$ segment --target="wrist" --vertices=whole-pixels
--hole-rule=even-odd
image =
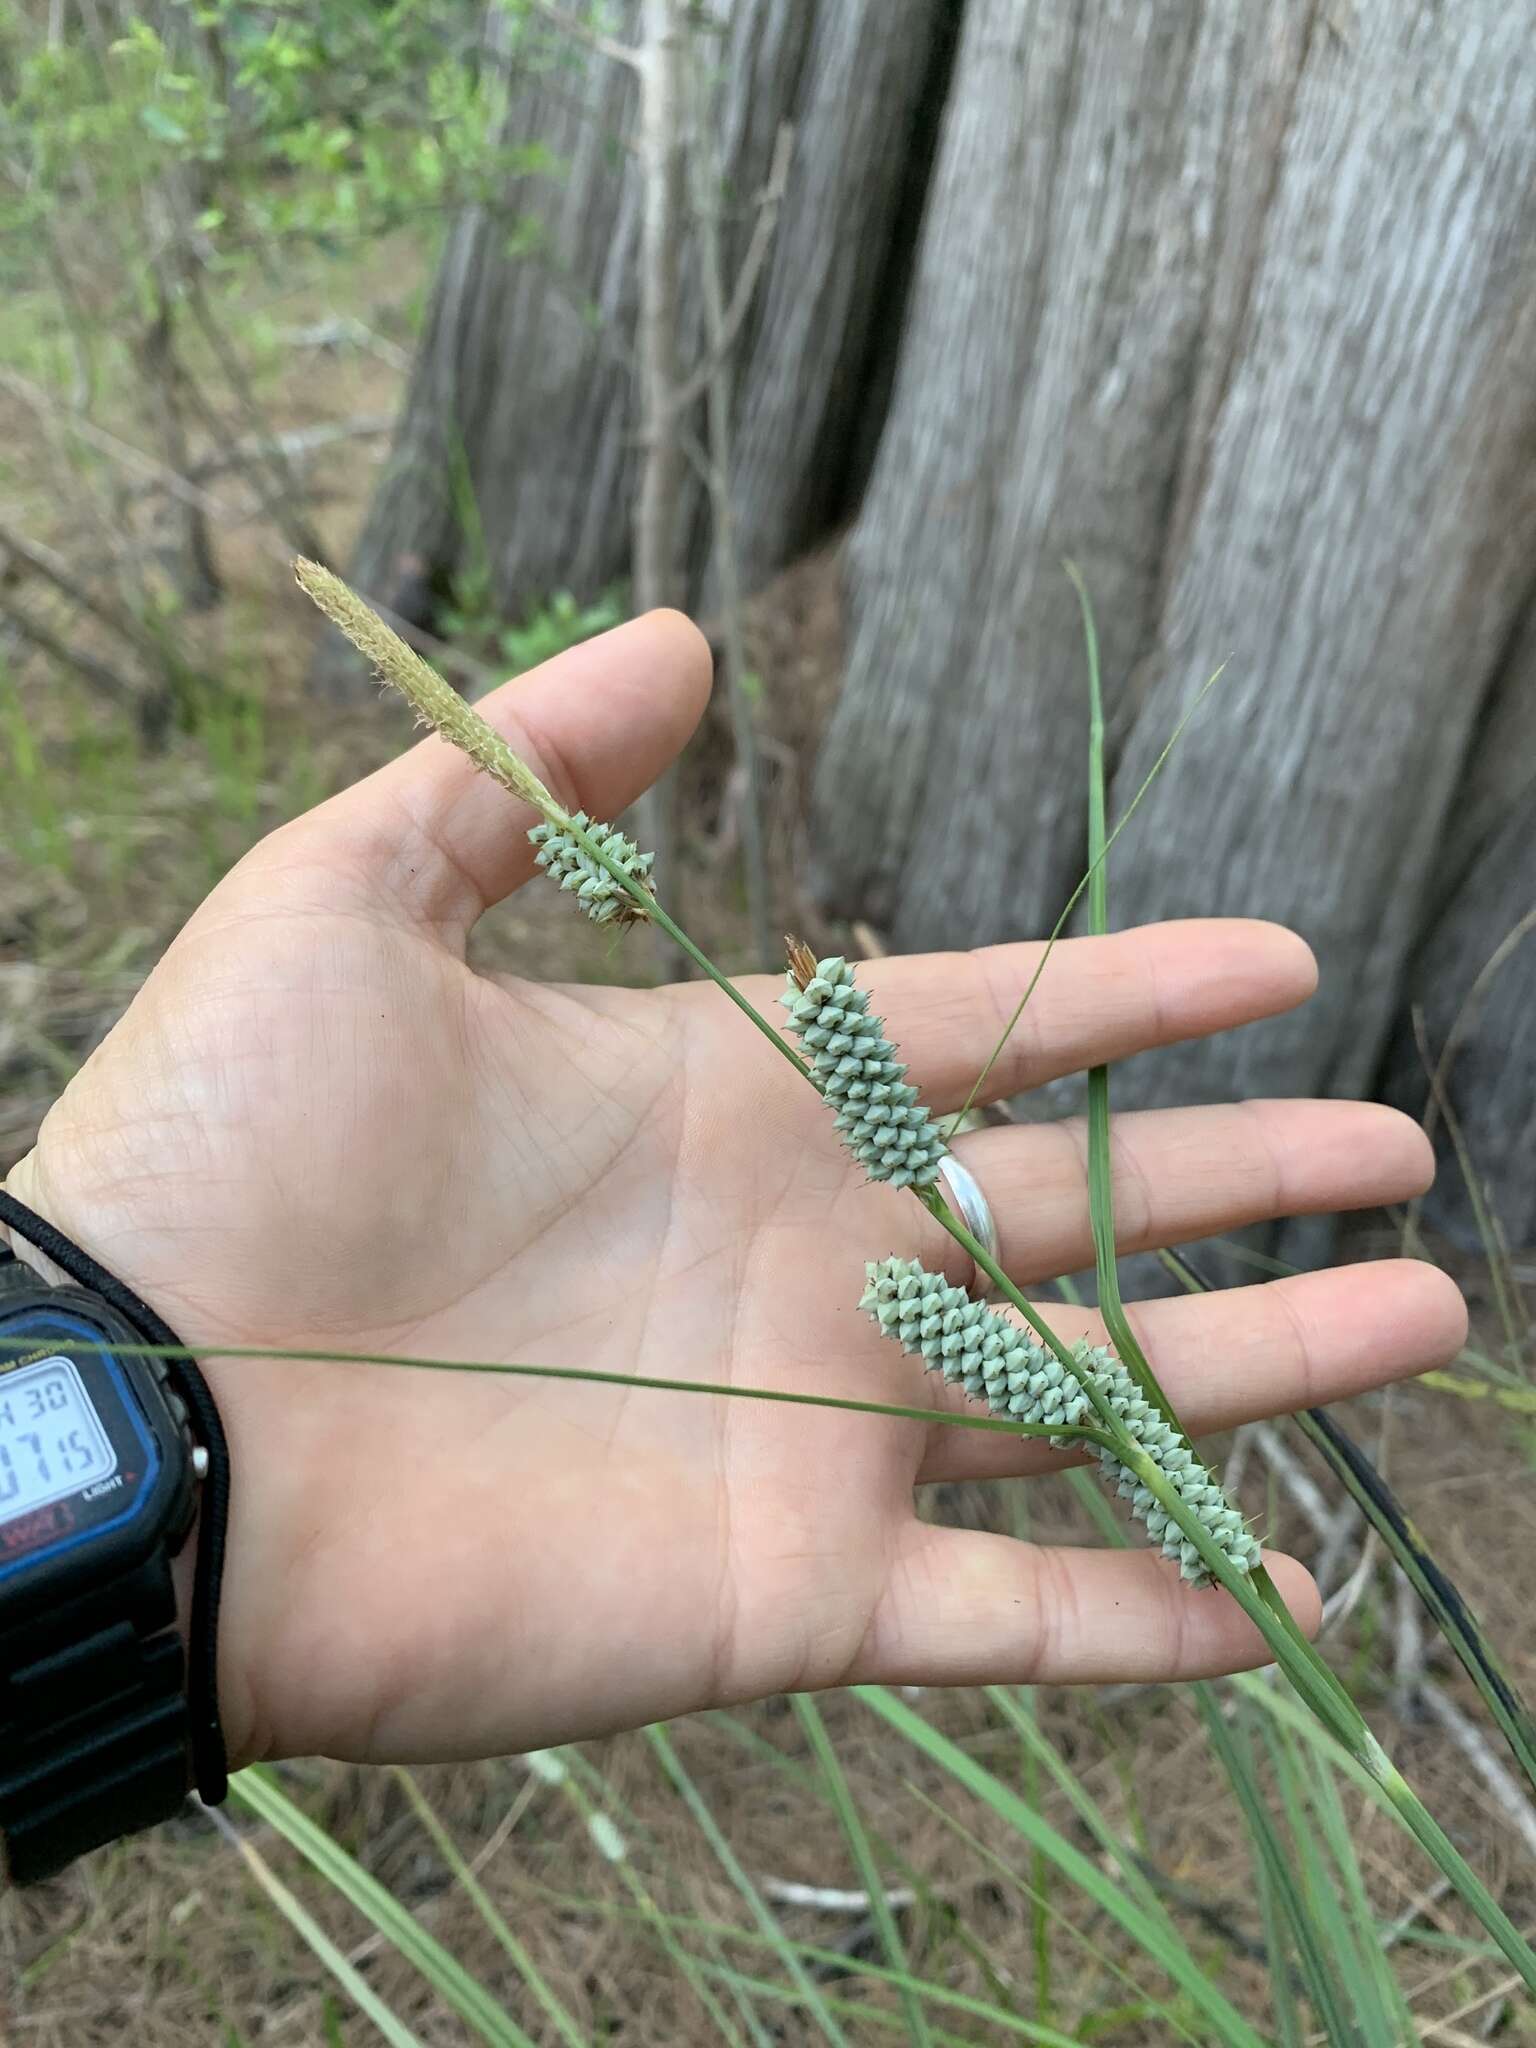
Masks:
[[[214,1678],[228,1475],[222,1424],[206,1384],[165,1323],[127,1284],[8,1191],[0,1199],[9,1250],[0,1271],[0,1790],[0,1834],[11,1873],[22,1880],[49,1875],[85,1850],[169,1816],[193,1783],[208,1801],[223,1798],[227,1773]],[[194,1528],[201,1486],[202,1511],[190,1574],[172,1571]]]

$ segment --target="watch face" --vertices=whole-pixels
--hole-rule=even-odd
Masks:
[[[113,1355],[110,1336],[75,1314],[50,1307],[28,1307],[0,1318],[0,1591],[21,1571],[27,1574],[101,1544],[132,1541],[164,1471],[165,1411],[142,1364]]]
[[[7,1374],[0,1382],[0,1526],[113,1477],[120,1462],[72,1359],[60,1353]]]

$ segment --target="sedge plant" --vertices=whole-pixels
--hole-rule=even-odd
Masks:
[[[1108,1070],[1097,1067],[1089,1077],[1090,1188],[1101,1309],[1112,1346],[1091,1351],[1066,1345],[950,1207],[938,1179],[947,1139],[908,1083],[894,1043],[844,960],[817,961],[793,944],[785,1000],[799,1052],[705,954],[664,908],[645,854],[618,829],[569,811],[494,730],[335,575],[303,560],[295,571],[308,596],[430,725],[539,815],[531,834],[541,867],[598,923],[655,923],[824,1099],[845,1142],[870,1175],[905,1188],[966,1252],[992,1292],[1017,1317],[972,1303],[913,1263],[877,1256],[868,1267],[864,1306],[882,1328],[980,1399],[1010,1428],[1093,1454],[1110,1483],[1189,1580],[1228,1592],[1250,1617],[1300,1701],[1444,1874],[1527,1988],[1536,1993],[1536,1955],[1379,1744],[1349,1693],[1299,1629],[1265,1570],[1255,1541],[1181,1426],[1128,1324],[1117,1288],[1110,1186]],[[1082,600],[1090,686],[1089,923],[1101,932],[1107,921],[1103,721],[1096,642],[1087,595],[1073,572]],[[910,1709],[881,1701],[886,1718],[915,1719]]]

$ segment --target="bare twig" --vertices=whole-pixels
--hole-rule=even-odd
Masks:
[[[1356,1607],[1375,1567],[1374,1531],[1367,1530],[1359,1566],[1342,1588],[1330,1595],[1329,1587],[1340,1566],[1343,1551],[1364,1519],[1354,1501],[1347,1496],[1333,1506],[1272,1424],[1259,1423],[1245,1429],[1319,1540],[1319,1549],[1313,1561],[1313,1571],[1325,1596],[1323,1629],[1331,1630]]]
[[[241,508],[219,497],[161,461],[59,405],[46,391],[0,364],[0,386],[90,446],[179,499],[200,507],[212,517],[238,524],[245,516]],[[369,599],[373,609],[411,645],[470,682],[483,688],[501,680],[489,667],[390,610],[377,599]],[[274,535],[267,551],[287,569],[291,558],[288,548]]]
[[[759,1887],[765,1896],[781,1904],[836,1914],[865,1914],[871,1910],[871,1894],[864,1890],[817,1886],[771,1876],[758,1878]],[[885,1904],[893,1910],[905,1909],[915,1902],[916,1894],[908,1888],[895,1888],[884,1893]]]
[[[1425,1644],[1421,1604],[1417,1593],[1405,1575],[1399,1570],[1393,1573],[1393,1687],[1395,1712],[1406,1721],[1417,1713],[1424,1678]]]
[[[1528,1853],[1536,1857],[1536,1809],[1523,1789],[1503,1764],[1480,1729],[1436,1681],[1426,1677],[1420,1680],[1416,1694],[1421,1704],[1433,1715],[1490,1789],[1500,1815],[1523,1842]]]
[[[52,550],[0,521],[0,550],[24,564],[70,602],[131,643],[157,667],[163,666],[165,650],[128,608],[117,605],[74,577],[65,561]]]
[[[1441,1874],[1428,1884],[1412,1902],[1381,1930],[1380,1945],[1385,1951],[1399,1943],[1419,1922],[1432,1907],[1440,1903],[1453,1889],[1449,1879]]]
[[[243,445],[251,451],[246,463],[261,463],[272,479],[270,492],[263,492],[254,475],[251,479],[263,501],[263,509],[296,552],[313,557],[323,551],[303,509],[303,490],[278,437],[272,434],[244,366],[222,323],[213,310],[199,276],[188,293],[192,313],[215,356],[249,430]],[[210,430],[223,447],[232,467],[241,467],[240,444],[228,434],[214,407],[202,405]]]
[[[753,709],[747,695],[741,590],[731,486],[730,412],[731,408],[730,350],[734,332],[724,298],[715,191],[719,176],[710,134],[698,63],[693,64],[694,100],[690,160],[707,354],[708,485],[714,524],[714,559],[720,609],[723,665],[743,795],[741,811],[743,863],[755,961],[764,972],[772,968],[777,954],[771,929],[762,809],[762,794]],[[776,180],[781,189],[792,131],[783,125],[775,155]],[[737,329],[748,301],[738,295]]]
[[[119,674],[94,658],[62,641],[23,610],[10,597],[0,597],[0,612],[22,638],[58,662],[73,669],[102,693],[115,701],[136,702],[137,694]]]
[[[1460,2031],[1454,2023],[1474,2014],[1494,2000],[1504,2001],[1511,1992],[1520,1989],[1520,1980],[1517,1976],[1507,1975],[1466,2001],[1443,2019],[1426,2023],[1420,2037],[1425,2048],[1432,2043],[1443,2043],[1448,2048],[1478,2048],[1478,2038]]]
[[[189,459],[184,407],[188,383],[176,345],[172,293],[162,277],[157,276],[157,309],[153,319],[133,343],[133,353],[168,466],[184,475]],[[179,579],[184,600],[192,609],[206,610],[218,601],[222,588],[205,511],[190,500],[178,499],[181,509],[179,545]]]
[[[643,46],[637,58],[640,86],[640,151],[643,188],[637,357],[642,464],[634,517],[633,573],[636,608],[641,611],[676,603],[681,456],[673,397],[679,378],[678,352],[683,184],[681,133],[683,33],[677,0],[643,0]],[[669,769],[635,807],[639,830],[675,889],[675,775]],[[675,974],[685,966],[681,954],[658,935],[662,972]]]
[[[527,0],[531,10],[549,24],[594,53],[634,70],[641,70],[644,60],[641,52],[630,45],[609,36],[550,0]]]
[[[1333,1594],[1325,1600],[1319,1634],[1327,1634],[1341,1626],[1352,1614],[1364,1595],[1376,1570],[1379,1546],[1376,1532],[1373,1527],[1367,1531],[1360,1557],[1350,1578]]]
[[[772,242],[786,186],[795,133],[791,124],[781,122],[767,182],[759,196],[753,233],[729,302],[720,315],[716,330],[707,337],[707,354],[675,392],[672,402],[676,410],[683,410],[708,388],[716,373],[727,361],[747,315]],[[718,209],[695,202],[701,223],[707,222],[714,233],[718,251]],[[695,149],[700,136],[696,129]]]
[[[189,471],[186,480],[196,485],[244,468],[251,458],[273,449],[290,461],[301,461],[313,453],[349,440],[381,437],[389,433],[396,422],[394,413],[368,413],[337,421],[322,421],[299,428],[238,438],[215,454],[198,460]],[[164,478],[153,477],[132,488],[131,497],[169,488]]]
[[[278,339],[293,348],[325,350],[349,345],[362,349],[402,374],[411,368],[411,354],[352,316],[334,315],[324,320],[278,330]]]
[[[1319,1537],[1326,1540],[1333,1532],[1335,1511],[1315,1481],[1290,1451],[1272,1424],[1253,1424],[1253,1439],[1284,1488]]]

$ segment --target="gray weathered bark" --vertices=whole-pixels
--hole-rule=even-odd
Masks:
[[[1081,868],[1084,718],[1080,632],[1057,556],[1076,555],[1097,601],[1120,754],[1112,810],[1123,809],[1203,677],[1225,658],[1230,667],[1132,825],[1110,892],[1117,923],[1190,913],[1257,913],[1294,923],[1319,952],[1323,992],[1302,1014],[1131,1069],[1120,1099],[1371,1088],[1480,710],[1529,588],[1536,554],[1536,395],[1526,374],[1536,348],[1536,0],[1462,7],[1357,0],[1345,18],[1306,6],[971,0],[891,415],[852,549],[850,677],[818,776],[823,891],[836,908],[874,916],[901,946],[994,939],[1048,926]],[[1534,854],[1505,840],[1528,886]]]
[[[1084,689],[1078,610],[1059,558],[1074,555],[1096,596],[1108,678],[1121,678],[1148,640],[1169,513],[1184,465],[1188,417],[1211,403],[1199,353],[1207,331],[1234,327],[1241,294],[1223,250],[1243,252],[1302,45],[1298,9],[1238,10],[1215,0],[972,1],[965,18],[890,417],[850,552],[850,675],[818,775],[817,831],[822,889],[833,907],[874,917],[901,947],[991,940],[1049,922],[1082,866]]]
[[[506,204],[543,227],[534,253],[509,254],[506,221],[474,211],[451,234],[389,474],[374,503],[353,564],[354,580],[410,617],[424,618],[465,556],[465,523],[452,486],[456,467],[469,478],[500,604],[515,614],[557,587],[592,594],[628,573],[637,416],[632,385],[640,188],[627,148],[636,117],[630,69],[586,53],[571,71],[522,71],[514,81],[507,135],[542,143],[564,172],[520,180]],[[722,165],[738,211],[723,235],[729,277],[751,235],[751,199],[767,181],[780,122],[792,122],[797,143],[773,249],[737,354],[735,464],[738,543],[750,587],[812,541],[843,508],[874,357],[895,343],[894,309],[881,304],[920,108],[953,0],[744,0],[731,13],[716,122]],[[704,487],[692,474],[682,480],[688,596],[701,589],[708,548]],[[698,345],[699,308],[691,276],[685,277],[684,353]],[[633,39],[640,8],[631,0],[615,10],[617,34]],[[322,679],[346,673],[328,659]]]
[[[1432,915],[1410,965],[1406,986],[1410,1003],[1422,1011],[1425,1045],[1462,1132],[1468,1155],[1508,1241],[1523,1248],[1536,1245],[1536,864],[1536,608],[1533,601],[1511,651],[1458,791],[1450,826],[1442,837]],[[1443,1118],[1430,1111],[1441,1169],[1424,1211],[1426,1222],[1469,1246],[1478,1243],[1478,1221]],[[1418,1038],[1407,1015],[1398,1021],[1384,1075],[1383,1093],[1416,1117],[1429,1111],[1430,1087]]]
[[[1158,1085],[1176,1093],[1368,1092],[1402,994],[1404,970],[1479,707],[1530,584],[1536,551],[1535,393],[1524,371],[1536,349],[1536,74],[1526,60],[1536,29],[1536,3],[1456,10],[1375,0],[1355,8],[1352,40],[1314,34],[1279,163],[1249,308],[1145,672],[1151,678],[1115,788],[1118,809],[1137,785],[1203,668],[1230,654],[1229,672],[1149,797],[1137,840],[1151,857],[1123,862],[1116,909],[1127,922],[1192,911],[1265,915],[1295,925],[1318,952],[1320,994],[1296,1015],[1164,1060]]]

